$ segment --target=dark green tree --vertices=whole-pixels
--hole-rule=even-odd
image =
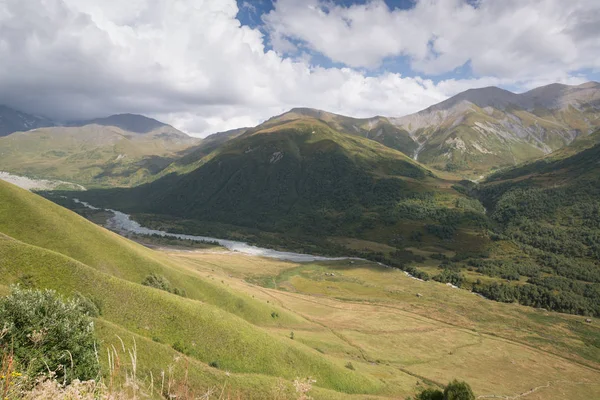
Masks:
[[[463,381],[454,380],[448,384],[445,389],[443,395],[443,400],[475,400],[475,396],[471,388],[467,383]]]
[[[444,393],[441,391],[437,389],[426,389],[416,396],[416,400],[444,400]]]

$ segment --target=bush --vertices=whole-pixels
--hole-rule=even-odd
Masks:
[[[421,393],[417,395],[415,399],[418,400],[444,400],[444,394],[442,391],[435,389],[426,389],[421,392]]]
[[[448,384],[443,392],[437,389],[425,389],[415,397],[415,400],[475,400],[475,397],[469,385],[465,382],[454,380]]]
[[[173,349],[183,354],[189,355],[189,349],[184,343],[179,340],[177,340],[172,346]]]
[[[91,317],[98,317],[102,314],[100,304],[98,301],[93,300],[78,292],[77,291],[73,297],[80,303],[81,310],[86,314]]]
[[[346,368],[351,370],[355,370],[355,368],[351,362],[348,362],[345,366]]]
[[[171,293],[183,297],[187,297],[187,293],[185,289],[175,288],[172,287],[170,282],[164,276],[153,273],[150,275],[146,276],[142,282],[142,285],[151,287]]]
[[[470,386],[466,382],[454,380],[448,384],[444,391],[444,400],[475,400],[475,396]]]
[[[76,298],[65,301],[55,291],[49,290],[42,291],[22,289],[18,286],[14,286],[10,295],[0,299],[0,320],[6,333],[0,340],[0,352],[6,353],[13,352],[17,361],[31,377],[46,374],[49,370],[55,373],[58,380],[68,383],[75,379],[86,380],[97,378],[99,371],[99,366],[94,351],[95,343],[93,322],[88,314],[84,311],[86,307]]]
[[[155,274],[148,275],[142,282],[142,285],[149,286],[161,290],[165,291],[170,292],[172,291],[170,283],[164,276]]]

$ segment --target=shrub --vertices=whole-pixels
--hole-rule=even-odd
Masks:
[[[86,314],[91,317],[99,317],[101,314],[101,310],[100,303],[91,299],[80,293],[77,291],[73,297],[80,303],[81,310]]]
[[[57,379],[70,383],[73,379],[88,380],[98,377],[99,368],[94,349],[95,345],[93,321],[85,311],[85,306],[76,298],[65,301],[52,290],[43,291],[24,289],[14,286],[10,295],[0,299],[0,317],[6,333],[0,340],[0,352],[7,353],[12,352],[18,362],[31,377],[52,371]]]
[[[174,294],[183,297],[187,297],[187,293],[185,289],[175,288],[174,288],[172,292]]]
[[[417,395],[415,399],[418,400],[444,400],[444,394],[442,391],[435,389],[426,389],[421,392],[421,393]]]
[[[148,286],[174,294],[183,297],[187,297],[187,293],[185,289],[175,288],[172,287],[171,284],[166,277],[153,273],[150,275],[146,276],[142,282],[142,285]]]
[[[189,355],[189,350],[187,346],[182,342],[179,340],[172,345],[172,347],[173,349],[179,352],[184,354]]]
[[[355,370],[355,368],[351,362],[348,362],[345,366],[346,368],[351,370]]]
[[[220,366],[219,362],[215,360],[216,361],[211,361],[209,364],[209,366],[215,368],[219,369],[220,367]]]
[[[146,278],[142,281],[142,285],[149,286],[161,290],[165,291],[170,292],[172,291],[170,283],[164,276],[153,273],[150,275],[146,276]]]
[[[475,400],[475,396],[470,386],[466,382],[454,380],[448,384],[444,391],[444,400]]]

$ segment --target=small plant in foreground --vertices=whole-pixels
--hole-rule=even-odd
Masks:
[[[34,378],[41,374],[53,374],[61,381],[68,383],[74,379],[89,380],[97,377],[99,373],[99,365],[95,351],[94,325],[92,320],[78,299],[63,300],[57,293],[51,290],[42,291],[23,289],[13,285],[11,294],[0,299],[0,320],[4,324],[3,335],[0,339],[0,356],[5,357],[13,357],[16,362],[21,365],[28,376]]]

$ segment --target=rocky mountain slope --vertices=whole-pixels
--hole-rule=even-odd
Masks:
[[[534,89],[520,95],[494,87],[468,90],[418,113],[389,120],[400,129],[405,129],[419,146],[412,156],[422,163],[440,169],[455,170],[477,174],[485,174],[491,169],[512,165],[548,154],[569,144],[577,137],[587,135],[600,125],[600,83],[590,82],[577,86],[554,84]]]

